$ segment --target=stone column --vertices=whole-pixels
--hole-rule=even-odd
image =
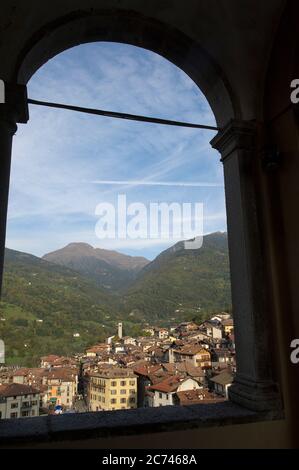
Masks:
[[[273,378],[273,369],[271,361],[271,352],[274,345],[270,342],[269,307],[267,303],[267,283],[264,266],[264,260],[257,206],[256,180],[253,163],[256,156],[256,125],[250,121],[232,121],[212,139],[211,145],[221,153],[221,160],[224,166],[224,172],[230,264],[233,312],[235,331],[237,372],[233,383],[229,390],[229,398],[234,402],[253,410],[260,411],[277,410],[281,408],[280,397],[277,386]]]
[[[26,87],[18,85],[5,84],[5,103],[0,105],[0,294],[2,284],[3,268],[5,244],[7,212],[10,174],[12,142],[13,136],[17,129],[16,122],[27,122],[28,118],[27,98],[26,93]]]

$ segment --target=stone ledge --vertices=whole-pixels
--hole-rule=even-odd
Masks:
[[[141,408],[133,410],[125,410],[102,412],[95,412],[68,414],[57,416],[53,415],[42,417],[4,420],[0,420],[0,447],[18,443],[43,442],[86,439],[139,434],[144,434],[188,429],[211,426],[220,426],[278,419],[283,418],[282,413],[257,412],[251,411],[229,402],[224,402],[215,404],[182,406],[170,406],[155,408]]]

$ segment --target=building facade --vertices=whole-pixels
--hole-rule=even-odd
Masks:
[[[198,389],[202,387],[193,379],[189,378],[185,378],[178,376],[171,376],[157,384],[150,386],[148,390],[148,398],[149,406],[152,407],[170,406],[175,404],[175,394],[179,392]]]
[[[40,396],[38,390],[30,386],[16,383],[1,385],[0,388],[0,419],[6,419],[21,418],[39,416],[39,410]]]
[[[74,369],[59,368],[53,369],[44,377],[44,384],[46,384],[48,388],[47,391],[47,400],[49,404],[56,405],[60,405],[66,408],[71,408],[73,405],[77,394],[78,382],[78,372]]]
[[[91,373],[89,377],[88,398],[88,403],[90,411],[106,411],[110,410],[129,409],[137,408],[137,377],[130,369],[115,368],[111,369],[105,369],[96,373]]]

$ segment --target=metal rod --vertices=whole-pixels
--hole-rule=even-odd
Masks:
[[[70,110],[90,114],[98,115],[115,118],[145,122],[166,125],[185,127],[202,129],[213,130],[218,131],[220,128],[213,126],[176,121],[149,117],[131,114],[101,110],[90,108],[81,107],[70,105],[40,101],[28,98],[28,103],[30,104]]]

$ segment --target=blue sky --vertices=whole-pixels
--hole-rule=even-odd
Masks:
[[[223,173],[218,153],[208,145],[215,132],[112,119],[31,105],[29,124],[20,125],[14,139],[6,246],[40,256],[72,242],[81,241],[99,247],[117,250],[132,255],[142,255],[151,259],[164,249],[173,244],[174,240],[150,239],[97,239],[94,226],[98,220],[95,210],[98,203],[105,202],[116,203],[118,194],[126,194],[128,203],[141,202],[148,206],[150,202],[183,203],[203,202],[204,206],[204,233],[226,229],[226,220],[223,183]],[[156,117],[215,125],[214,117],[204,96],[185,73],[157,54],[129,45],[110,43],[94,43],[82,45],[64,52],[45,64],[31,79],[28,86],[28,93],[31,98]],[[187,182],[189,186],[144,185],[144,182]],[[124,181],[124,184],[100,184],[95,181]],[[213,184],[211,186],[197,186],[200,182]]]

